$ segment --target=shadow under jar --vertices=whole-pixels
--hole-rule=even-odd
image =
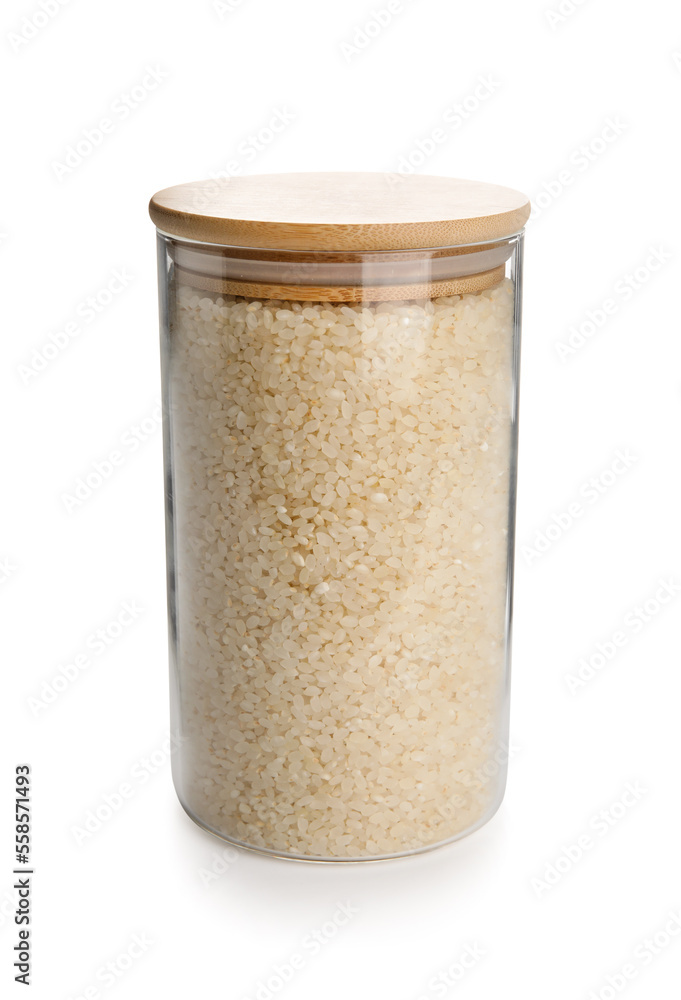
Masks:
[[[232,843],[280,856],[310,860],[371,860],[417,853],[462,837],[484,824],[499,806],[505,785],[516,458],[522,231],[530,210],[525,196],[507,188],[450,178],[341,173],[258,176],[181,185],[155,194],[149,210],[158,230],[163,373],[172,711],[175,786],[184,808],[200,825]]]

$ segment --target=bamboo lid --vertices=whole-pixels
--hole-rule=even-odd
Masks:
[[[244,297],[285,301],[366,302],[390,301],[432,298],[482,291],[499,283],[504,277],[503,265],[487,271],[453,279],[398,285],[311,285],[247,282],[217,278],[176,268],[175,276],[178,281],[197,289]]]
[[[187,183],[165,189],[153,195],[149,207],[151,218],[160,231],[180,239],[226,246],[287,250],[330,251],[378,251],[446,247],[494,241],[520,232],[531,214],[528,197],[515,190],[491,184],[445,177],[380,173],[293,173],[236,177]]]

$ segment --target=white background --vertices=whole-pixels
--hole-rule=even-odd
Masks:
[[[0,859],[0,975],[13,996],[27,995],[13,980],[13,766],[26,760],[33,766],[33,997],[43,1000],[204,996],[216,1000],[248,998],[298,951],[305,967],[272,995],[298,999],[520,996],[529,1000],[678,998],[681,937],[663,930],[679,907],[679,486],[679,115],[681,88],[681,14],[666,0],[585,0],[552,18],[560,2],[401,0],[388,23],[364,45],[363,30],[388,1],[226,0],[221,13],[207,0],[74,0],[44,18],[37,2],[13,0],[3,8],[4,175],[0,259],[5,288],[1,382],[4,506],[0,544],[4,630]],[[203,884],[225,846],[193,825],[176,802],[164,747],[168,726],[161,437],[153,416],[159,390],[155,244],[146,204],[154,190],[228,169],[262,173],[292,170],[396,170],[410,154],[423,172],[473,178],[520,188],[543,208],[527,226],[511,761],[506,802],[486,828],[454,846],[414,859],[377,864],[305,865],[236,852],[219,878]],[[126,460],[90,497],[68,512],[63,497],[115,448]],[[563,361],[556,348],[607,299],[617,310]],[[143,610],[99,656],[87,646],[90,635],[115,620],[125,601]],[[625,643],[573,693],[567,679],[619,630]],[[450,109],[466,100],[470,112],[426,158],[414,154]],[[127,285],[88,323],[81,302],[105,288],[116,268],[131,275]],[[83,839],[76,831],[126,781],[133,793],[111,817]],[[30,703],[83,651],[90,662],[47,706]],[[340,901],[358,911],[313,955],[305,936],[331,921]],[[113,128],[79,163],[64,170],[68,149],[108,116]],[[250,140],[279,110],[295,117],[273,141],[253,154]],[[467,944],[485,953],[457,982],[433,979],[457,963]],[[36,373],[48,339],[74,320],[81,330]],[[166,75],[125,115],[122,96],[153,82],[148,66]],[[563,524],[540,555],[534,546],[556,514]],[[125,959],[135,933],[150,943],[135,961]],[[127,967],[110,987],[100,971],[111,961]],[[618,449],[631,455],[626,471],[608,475]],[[572,863],[563,852],[583,837],[591,845]],[[654,603],[661,580],[670,586],[666,605]],[[576,502],[584,512],[571,525],[563,512]],[[652,250],[664,259],[654,272],[645,268]],[[481,78],[492,81],[490,94],[474,97]],[[605,486],[594,503],[588,481]]]

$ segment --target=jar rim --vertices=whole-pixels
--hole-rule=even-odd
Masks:
[[[477,292],[499,283],[504,276],[506,263],[522,238],[521,234],[504,240],[450,248],[436,248],[420,251],[330,253],[290,251],[265,251],[248,248],[230,248],[179,240],[159,232],[159,241],[165,250],[173,281],[204,291],[260,299],[315,301],[382,301],[430,298]]]

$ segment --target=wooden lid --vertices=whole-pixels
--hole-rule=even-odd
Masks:
[[[491,184],[445,177],[380,173],[291,173],[224,178],[177,185],[156,193],[150,201],[150,216],[158,229],[179,239],[230,246],[288,250],[346,251],[377,251],[442,247],[491,241],[513,235],[523,229],[531,211],[528,197],[515,190]]]

